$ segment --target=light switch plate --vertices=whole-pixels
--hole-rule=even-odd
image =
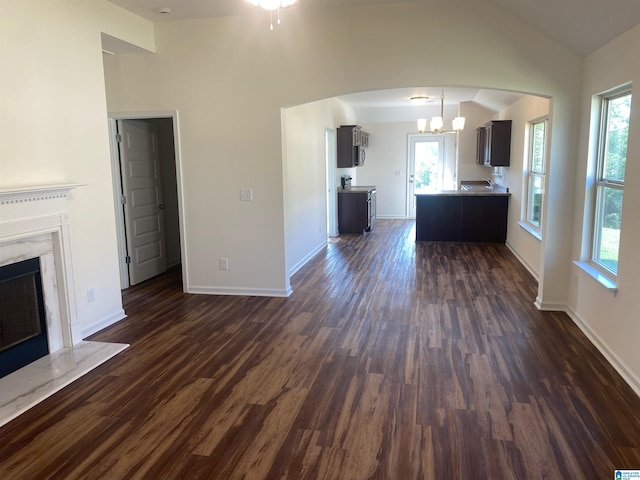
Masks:
[[[240,191],[240,197],[241,201],[251,201],[253,200],[252,195],[252,189],[248,188],[241,188]]]

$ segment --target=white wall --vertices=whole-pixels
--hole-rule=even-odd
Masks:
[[[364,185],[375,185],[377,189],[377,217],[382,218],[406,218],[407,184],[407,161],[408,133],[416,131],[416,123],[402,122],[400,123],[386,123],[364,124],[363,129],[370,133],[369,144],[365,166],[358,168],[357,184]]]
[[[569,304],[574,317],[590,335],[592,339],[626,377],[640,395],[640,350],[637,343],[640,338],[640,296],[637,291],[640,281],[640,221],[637,208],[640,203],[640,83],[640,26],[637,26],[586,58],[584,80],[582,85],[579,160],[576,172],[578,186],[575,197],[574,233],[572,241],[572,259],[588,261],[589,257],[588,239],[590,235],[590,209],[584,207],[591,202],[593,187],[593,174],[594,158],[589,136],[596,123],[590,122],[592,97],[627,82],[633,82],[630,131],[629,131],[619,258],[619,268],[617,282],[618,292],[615,296],[577,266],[572,266],[571,289]]]
[[[526,180],[525,173],[527,169],[528,154],[527,152],[528,146],[526,142],[528,123],[549,114],[549,100],[544,98],[532,96],[527,96],[501,111],[495,119],[512,119],[511,146],[511,159],[510,166],[502,169],[503,174],[502,178],[495,178],[496,182],[508,187],[511,194],[509,205],[507,244],[537,279],[540,271],[541,251],[541,241],[518,224],[525,217],[526,200],[524,196],[526,191]]]
[[[123,317],[117,257],[108,137],[107,117],[101,47],[101,32],[110,32],[150,50],[154,49],[153,24],[104,1],[81,2],[75,1],[35,1],[2,0],[0,19],[0,55],[1,59],[0,92],[2,108],[0,115],[0,188],[61,183],[77,183],[86,185],[73,190],[69,203],[73,274],[77,304],[77,324],[72,326],[75,333],[87,333]],[[95,301],[89,304],[86,291],[90,287],[95,288]]]
[[[286,245],[287,271],[291,273],[296,271],[312,256],[327,244],[327,229],[326,206],[328,187],[326,183],[326,162],[325,131],[343,124],[354,124],[353,110],[344,103],[336,99],[330,99],[288,108],[283,110],[284,137],[284,162]],[[335,186],[340,184],[340,175],[335,174],[335,184],[330,192],[337,196]],[[331,166],[333,172],[345,170],[336,168],[335,164]]]

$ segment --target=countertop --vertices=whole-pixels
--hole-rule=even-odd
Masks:
[[[480,181],[460,181],[461,187],[457,190],[436,190],[418,193],[416,193],[416,196],[424,195],[425,196],[510,196],[508,188],[493,183]]]
[[[351,187],[343,189],[344,188],[338,188],[338,193],[361,193],[365,192],[365,193],[373,190],[377,190],[377,186],[351,186]]]
[[[512,194],[503,189],[487,189],[482,191],[477,191],[469,190],[471,191],[453,190],[442,190],[432,191],[421,193],[416,193],[415,196],[509,196]]]

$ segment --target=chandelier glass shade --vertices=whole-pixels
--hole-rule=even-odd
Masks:
[[[440,116],[433,117],[429,123],[430,130],[429,133],[439,134],[440,133],[458,133],[465,128],[465,117],[457,116],[452,121],[452,130],[444,130],[444,90],[442,90]],[[417,120],[419,133],[423,133],[427,132],[426,128],[427,124],[427,120],[423,118]],[[415,103],[415,98],[425,98],[423,97],[414,97],[410,100]]]
[[[269,11],[271,19],[270,26],[270,30],[274,30],[273,23],[273,12],[277,10],[277,24],[280,25],[280,9],[286,8],[295,5],[297,2],[297,0],[246,0],[251,4]]]
[[[274,10],[291,6],[297,3],[297,0],[248,0],[252,5],[258,6],[267,10]]]

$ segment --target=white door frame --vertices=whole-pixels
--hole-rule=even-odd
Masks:
[[[130,287],[128,269],[126,262],[126,237],[124,225],[124,217],[121,200],[122,191],[120,165],[120,161],[116,136],[117,131],[116,120],[123,120],[172,118],[173,127],[178,201],[180,243],[183,289],[186,293],[185,287],[188,277],[188,267],[186,241],[186,235],[184,223],[184,204],[182,170],[180,150],[179,133],[178,111],[121,112],[108,112],[108,121],[111,164],[114,207],[116,218],[116,229],[118,253],[118,262],[120,274],[121,288],[124,289]]]
[[[335,177],[336,163],[336,129],[326,128],[325,131],[326,180],[326,186],[325,190],[326,194],[327,218],[327,237],[334,237],[338,235],[337,214],[337,198]]]
[[[424,134],[408,134],[407,169],[407,190],[406,213],[406,217],[410,219],[415,219],[414,192],[414,188],[415,184],[413,179],[415,167],[415,160],[414,156],[415,150],[415,144],[421,141],[426,142],[439,142],[439,169],[440,183],[442,186],[444,172],[445,150],[445,134],[434,134],[426,133]]]

